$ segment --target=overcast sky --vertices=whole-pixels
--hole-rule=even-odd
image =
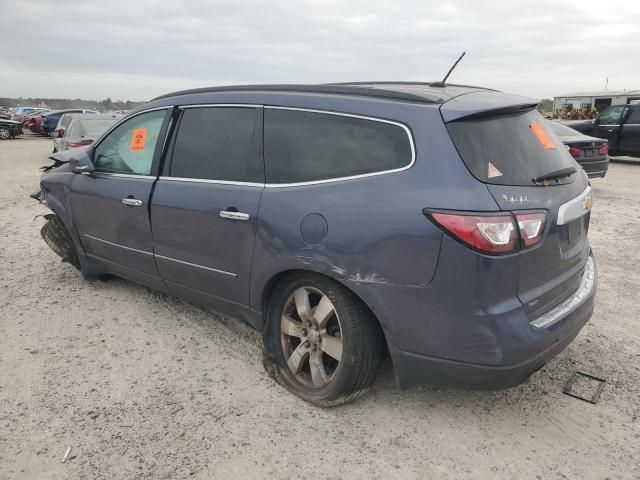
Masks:
[[[608,76],[610,89],[640,89],[640,2],[636,0],[581,1],[549,0],[519,1],[341,0],[244,1],[174,0],[0,0],[0,97],[49,97],[144,100],[174,90],[211,85],[265,83],[312,83],[359,80],[410,80],[431,81],[440,79],[462,50],[468,52],[449,81],[481,85],[540,98],[576,91],[603,90]]]

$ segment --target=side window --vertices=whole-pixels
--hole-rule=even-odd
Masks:
[[[616,107],[611,107],[606,110],[599,116],[598,120],[601,125],[617,125],[621,122],[621,117],[625,107],[623,106],[614,106]]]
[[[294,183],[346,177],[396,169],[409,166],[413,158],[410,138],[407,131],[400,125],[384,122],[340,115],[281,109],[265,109],[264,119],[264,151],[267,183]]]
[[[233,107],[200,107],[184,109],[173,148],[170,175],[174,177],[228,181],[253,182],[262,181],[263,167],[256,162],[263,160],[257,158],[255,141],[257,112],[255,108]]]
[[[117,173],[147,175],[151,174],[154,153],[158,138],[167,110],[159,110],[138,115],[126,121],[111,132],[95,149],[93,163],[97,172]]]
[[[626,122],[627,124],[631,124],[640,125],[640,106],[637,106],[632,108],[631,112]]]

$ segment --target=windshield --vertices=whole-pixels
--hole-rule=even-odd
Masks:
[[[81,136],[91,137],[95,138],[99,136],[115,123],[117,119],[113,118],[114,119],[83,119],[79,121],[80,127],[79,131]]]
[[[448,123],[447,129],[459,153],[470,172],[480,181],[491,184],[529,186],[535,185],[534,179],[572,167],[577,167],[575,162],[553,129],[547,127],[547,122],[535,109],[525,112],[466,119]],[[575,175],[559,179],[560,184],[573,181]]]

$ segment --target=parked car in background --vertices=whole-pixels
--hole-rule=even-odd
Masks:
[[[602,112],[593,120],[584,122],[572,123],[571,128],[587,135],[607,140],[609,147],[609,155],[613,156],[622,155],[640,157],[640,104],[632,103],[633,104],[611,106]]]
[[[69,121],[64,130],[62,138],[55,138],[54,152],[68,150],[72,148],[84,147],[92,143],[123,116],[112,114],[65,114],[64,118],[68,117]]]
[[[570,153],[585,171],[589,177],[604,177],[607,173],[609,161],[608,154],[608,144],[607,140],[586,135],[579,132],[565,125],[555,122],[547,122],[568,148]]]
[[[4,140],[17,137],[16,136],[22,135],[22,123],[17,121],[4,119],[0,119],[0,139]]]
[[[41,128],[42,114],[45,112],[39,112],[37,113],[33,113],[25,116],[23,123],[23,127],[28,129],[34,133],[41,133]]]
[[[53,137],[58,136],[58,123],[60,119],[64,114],[69,113],[98,113],[94,110],[80,109],[69,109],[65,110],[62,110],[50,112],[44,115],[43,116],[41,124],[41,131],[44,135],[53,136]]]
[[[18,121],[22,123],[26,115],[37,112],[45,112],[49,110],[47,108],[35,107],[18,107],[11,115],[11,120]]]
[[[107,274],[118,275],[241,318],[264,332],[265,364],[273,377],[291,391],[315,405],[330,406],[354,400],[372,384],[387,350],[401,387],[427,383],[483,389],[505,388],[522,382],[570,344],[592,315],[598,275],[587,235],[592,202],[590,182],[536,108],[538,101],[482,88],[434,83],[377,82],[334,85],[276,85],[206,88],[161,96],[135,110],[90,146],[53,154],[56,164],[41,176],[40,189],[34,196],[51,209],[41,233],[50,247],[91,281]]]

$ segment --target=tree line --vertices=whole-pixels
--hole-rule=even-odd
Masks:
[[[125,110],[130,110],[144,103],[145,102],[136,102],[128,100],[125,101],[121,100],[113,101],[109,98],[99,101],[82,99],[78,98],[74,99],[50,98],[18,97],[20,98],[0,98],[0,107],[15,107],[22,106],[45,107],[54,110],[72,109],[76,108],[81,109],[89,109],[102,111]]]

